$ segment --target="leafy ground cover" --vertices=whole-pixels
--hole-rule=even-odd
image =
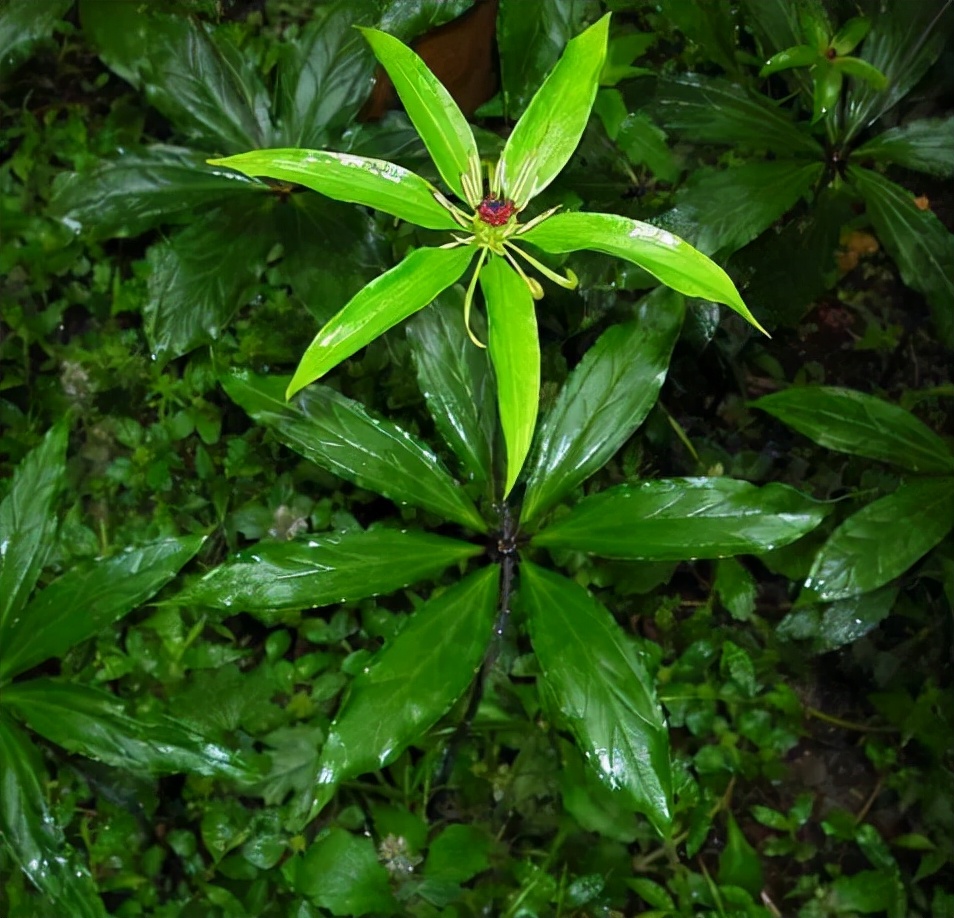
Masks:
[[[943,54],[952,4],[920,0],[910,21],[876,16],[875,5],[711,4],[500,0],[496,12],[497,61],[480,63],[485,96],[472,119],[480,156],[490,162],[569,40],[612,11],[607,63],[582,145],[541,205],[614,213],[675,230],[725,264],[772,339],[706,301],[683,303],[636,267],[585,251],[547,262],[580,278],[577,291],[549,287],[539,307],[542,439],[586,426],[580,397],[625,394],[605,453],[563,481],[541,446],[519,491],[537,499],[541,525],[519,531],[487,490],[501,454],[489,366],[462,331],[463,287],[374,342],[286,407],[281,395],[309,340],[349,296],[435,234],[280,183],[267,189],[203,164],[259,146],[313,146],[386,159],[440,181],[402,110],[360,121],[375,65],[353,22],[413,40],[450,87],[475,83],[447,70],[446,48],[481,45],[488,3],[414,1],[347,3],[134,3],[7,0],[0,8],[2,101],[0,551],[0,913],[13,916],[559,915],[948,916],[954,913],[954,655],[951,353],[944,292],[952,283],[951,67]],[[817,513],[790,544],[680,553],[614,530],[595,537],[593,519],[612,521],[623,496],[688,478],[715,490],[790,496],[772,512]],[[591,648],[591,670],[646,684],[648,734],[668,736],[667,765],[654,761],[640,787],[670,770],[670,814],[599,781],[581,718],[566,716],[573,686],[552,674]],[[847,66],[837,120],[816,116],[831,77],[818,55],[863,59],[890,76],[891,106]],[[365,674],[412,639],[417,682],[381,690]],[[393,438],[359,474],[326,454],[372,434]],[[428,730],[395,739],[394,754],[373,760],[399,711],[418,707]],[[803,44],[815,50],[798,66],[759,76],[767,58]],[[461,486],[414,501],[436,467],[458,469]],[[402,484],[393,450],[417,447],[427,469]],[[857,13],[871,23],[856,46],[825,54]],[[519,563],[510,616],[495,617],[496,571],[509,584]],[[596,677],[579,695],[625,720],[628,699],[596,696]],[[313,546],[351,577],[325,587]],[[468,614],[490,623],[489,653],[470,639]],[[311,574],[297,594],[269,595],[290,571]],[[316,778],[331,761],[335,777],[314,807]],[[456,628],[427,626],[435,606]],[[575,631],[587,614],[605,630]],[[405,568],[412,540],[420,571]]]

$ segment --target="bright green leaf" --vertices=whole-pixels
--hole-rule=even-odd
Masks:
[[[171,602],[251,613],[267,624],[274,624],[281,620],[280,612],[306,609],[388,593],[439,573],[448,566],[479,554],[484,549],[480,546],[422,532],[378,529],[365,532],[347,532],[317,535],[304,541],[264,542],[243,551],[211,571],[173,598]]]
[[[488,347],[497,382],[498,410],[507,453],[507,468],[503,497],[508,496],[523,467],[533,435],[539,404],[540,368],[540,352],[534,302],[526,283],[503,258],[491,256],[479,275],[488,313]]]
[[[843,56],[851,53],[859,45],[871,29],[871,20],[865,17],[853,17],[845,22],[838,30],[831,41],[830,46],[838,56]]]
[[[744,481],[724,478],[650,480],[634,485],[617,486],[583,499],[568,515],[559,518],[533,538],[533,545],[587,552],[604,557],[628,560],[682,560],[724,557],[741,554],[758,554],[791,543],[816,527],[827,513],[827,507],[782,484],[772,483],[761,488]]]
[[[466,270],[474,255],[474,248],[464,246],[451,249],[429,248],[416,249],[397,265],[371,282],[354,296],[319,332],[302,357],[286,393],[289,398],[392,327],[432,301],[442,292],[459,280]]]
[[[764,397],[752,404],[823,446],[843,452],[896,464],[913,471],[949,473],[954,472],[954,454],[944,441],[911,413],[886,401],[861,392],[835,387],[807,386],[790,388]]]
[[[463,883],[490,867],[489,855],[493,847],[494,841],[484,828],[478,825],[452,824],[443,829],[429,845],[427,860],[424,866],[424,874],[427,878],[450,883]]]
[[[521,515],[522,522],[531,523],[602,467],[642,423],[654,404],[666,376],[670,355],[681,328],[684,306],[681,296],[661,287],[641,300],[631,321],[611,326],[592,346],[569,377],[554,404],[541,423],[534,446]]]
[[[884,90],[887,85],[887,80],[883,74],[867,62],[859,58],[846,57],[835,59],[831,65],[840,71],[852,77],[866,82],[877,90]]]
[[[575,582],[524,561],[520,568],[520,601],[527,611],[532,644],[540,664],[548,691],[552,694],[559,714],[566,722],[589,763],[607,787],[625,796],[633,808],[646,815],[660,833],[668,837],[672,815],[672,789],[667,728],[648,671],[632,640],[625,635],[605,608]]]
[[[876,589],[902,574],[942,540],[954,525],[954,476],[934,479],[916,479],[904,482],[892,493],[869,504],[850,517],[836,529],[818,552],[805,585],[818,600],[829,601],[845,598]]]
[[[810,67],[819,61],[820,55],[817,48],[807,45],[796,45],[774,54],[760,70],[759,76],[764,78],[770,75],[784,70],[801,67]]]

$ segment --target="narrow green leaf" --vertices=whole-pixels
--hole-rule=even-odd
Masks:
[[[337,783],[386,766],[411,744],[419,741],[464,692],[479,668],[491,637],[495,618],[500,568],[492,565],[474,573],[419,608],[399,634],[377,654],[370,665],[353,682],[347,698],[332,726],[320,759],[314,816],[330,798]]]
[[[419,56],[395,37],[374,29],[361,29],[375,55],[390,77],[411,121],[423,140],[444,182],[458,197],[476,207],[480,199],[479,192],[482,186],[479,155],[472,131],[465,118],[447,90],[430,71]],[[469,195],[463,183],[463,176],[468,176]]]
[[[948,473],[954,472],[954,454],[944,441],[910,412],[876,397],[860,392],[836,387],[806,386],[792,388],[763,397],[752,404],[823,446],[843,452],[896,464],[913,471]]]
[[[737,823],[733,815],[730,811],[727,815],[727,835],[725,847],[720,855],[719,862],[718,881],[720,885],[740,887],[745,890],[754,898],[760,896],[764,883],[764,874],[759,854],[748,841]]]
[[[932,479],[916,479],[904,482],[892,493],[869,504],[851,516],[835,530],[819,551],[806,582],[806,588],[820,601],[831,601],[846,598],[877,589],[902,574],[942,540],[954,525],[954,476]]]
[[[568,378],[555,403],[542,422],[535,441],[521,516],[524,525],[538,518],[604,465],[637,429],[651,409],[664,382],[672,349],[678,336],[684,312],[684,299],[667,288],[659,288],[641,300],[631,321],[611,326],[594,344]]]
[[[87,869],[65,845],[62,834],[47,803],[45,788],[48,779],[38,750],[23,731],[14,723],[4,711],[0,709],[0,835],[16,862],[37,888],[65,915],[75,918],[107,918],[107,914],[96,893],[96,888]]]
[[[836,58],[832,64],[837,70],[854,78],[864,81],[876,89],[884,90],[888,84],[884,75],[870,64],[862,59],[851,57]]]
[[[608,788],[626,798],[631,807],[646,815],[662,836],[670,835],[672,812],[672,783],[667,729],[650,676],[634,642],[623,633],[607,609],[573,581],[524,561],[520,568],[520,603],[526,608],[531,639],[548,691],[553,695],[558,712],[567,723],[588,762]]]
[[[583,499],[569,514],[556,520],[533,538],[533,545],[580,551],[623,560],[684,560],[761,553],[789,544],[815,528],[827,514],[827,507],[784,485],[772,483],[760,488],[745,481],[723,478],[647,480],[639,484],[614,487]]]
[[[954,347],[954,257],[954,236],[931,210],[922,211],[915,205],[913,194],[871,170],[849,166],[847,177],[865,199],[867,213],[882,244],[897,264],[905,284],[923,294],[930,303],[939,338],[949,347]]]
[[[289,398],[392,327],[416,312],[461,278],[473,257],[474,249],[467,245],[451,249],[431,248],[416,249],[396,266],[371,282],[357,294],[321,329],[304,354],[289,385],[287,394]]]
[[[797,45],[775,53],[759,71],[759,76],[763,78],[778,72],[788,69],[812,66],[819,61],[820,54],[817,48],[807,45]]]
[[[138,548],[130,548],[112,557],[76,565],[39,592],[9,629],[9,638],[0,657],[0,681],[8,679],[49,658],[60,656],[76,644],[102,630],[151,597],[177,574],[179,570],[200,548],[205,537],[189,537],[161,539]]]
[[[72,0],[9,0],[0,7],[0,80],[6,82],[22,63],[28,59],[39,44],[51,37],[56,24],[71,5]]]
[[[813,109],[812,124],[815,124],[827,116],[836,108],[840,100],[843,81],[843,74],[839,69],[826,62],[813,69],[814,80]]]
[[[292,449],[324,468],[359,486],[379,493],[398,503],[410,503],[480,532],[486,531],[486,524],[471,501],[435,455],[424,444],[397,425],[369,414],[363,407],[325,386],[311,386],[289,404],[283,397],[284,378],[258,377],[248,372],[234,372],[220,380],[229,396],[257,421],[271,428],[277,437]]]
[[[275,624],[282,620],[282,612],[302,610],[388,593],[439,573],[448,566],[482,553],[482,546],[421,532],[377,529],[375,530],[316,535],[306,541],[263,542],[239,553],[172,598],[172,603],[205,606],[225,611],[251,613],[267,624]]]
[[[297,183],[336,200],[366,205],[411,223],[431,229],[458,230],[459,226],[448,210],[438,202],[437,191],[432,185],[412,172],[392,163],[348,154],[304,149],[271,149],[253,151],[226,158],[208,161],[212,166],[227,166],[249,176],[264,177]]]
[[[831,41],[831,47],[838,56],[848,55],[857,47],[869,32],[872,24],[870,19],[865,17],[853,17],[844,23],[839,29]]]
[[[145,721],[130,717],[119,700],[111,693],[75,682],[36,677],[8,686],[4,691],[4,704],[8,706],[36,732],[72,753],[78,753],[119,768],[152,775],[186,772],[235,778],[248,777],[248,771],[234,751],[205,739],[171,718],[153,717]]]
[[[491,256],[481,271],[480,282],[488,313],[488,349],[496,377],[499,415],[507,452],[507,467],[503,498],[508,496],[522,470],[533,436],[539,405],[540,369],[540,353],[534,302],[526,283],[503,258]]]
[[[236,195],[267,193],[264,185],[232,171],[208,166],[203,155],[184,148],[157,144],[141,149],[123,152],[118,158],[100,161],[88,171],[62,174],[57,177],[48,214],[75,230],[96,239],[135,236],[160,224],[181,221],[196,208],[213,207]]]
[[[721,267],[673,233],[649,224],[618,215],[581,213],[559,213],[519,237],[548,253],[557,254],[586,249],[602,252],[637,264],[664,284],[685,295],[699,297],[728,305],[757,328],[764,331],[745,305],[733,282]]]
[[[55,503],[66,479],[66,453],[69,428],[67,423],[62,422],[50,429],[42,442],[24,458],[15,471],[10,489],[0,504],[0,645],[6,647],[20,613],[27,602],[54,543],[57,527],[57,517],[54,511]]]
[[[578,145],[589,118],[598,86],[599,77],[605,59],[610,18],[608,14],[568,43],[562,56],[530,103],[509,137],[498,165],[498,179],[502,192],[521,208],[554,180],[569,160]]]
[[[947,178],[954,178],[954,114],[945,118],[929,118],[919,119],[890,129],[876,136],[856,149],[853,154],[856,161],[870,158],[880,163],[891,164]]]
[[[722,144],[755,151],[768,150],[780,156],[798,156],[819,157],[823,155],[822,148],[805,127],[794,120],[789,110],[763,95],[750,92],[730,81],[685,74],[660,80],[651,110],[667,130],[673,130],[694,143],[703,142]]]
[[[494,436],[497,419],[493,373],[487,352],[473,345],[466,333],[463,321],[463,290],[454,286],[430,306],[420,311],[408,324],[407,329],[420,387],[438,431],[460,460],[468,476],[483,484],[491,479]],[[478,325],[479,313],[471,314],[471,325]],[[476,327],[476,335],[483,337],[483,328]]]

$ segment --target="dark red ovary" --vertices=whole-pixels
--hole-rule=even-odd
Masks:
[[[507,223],[517,210],[513,201],[498,198],[488,194],[477,208],[477,215],[484,222],[492,226],[501,226]]]

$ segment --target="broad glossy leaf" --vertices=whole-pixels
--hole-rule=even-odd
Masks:
[[[154,775],[184,772],[235,778],[247,777],[248,772],[236,753],[224,746],[209,741],[171,718],[155,717],[142,721],[129,716],[120,700],[109,692],[74,682],[45,678],[35,678],[16,683],[4,689],[4,702],[36,732],[72,753],[78,753],[119,768]]]
[[[593,12],[594,4],[572,0],[551,0],[545,3],[527,3],[523,0],[501,0],[497,17],[497,42],[500,59],[502,99],[506,117],[512,121],[518,119],[569,41],[583,28],[587,16]]]
[[[571,373],[552,408],[540,424],[534,446],[521,516],[522,523],[533,522],[604,465],[643,422],[656,400],[668,368],[670,356],[681,327],[684,308],[683,297],[666,288],[659,288],[641,300],[631,321],[611,326],[588,351],[581,362]]]
[[[96,893],[96,889],[88,871],[65,846],[62,834],[47,804],[45,788],[47,777],[39,752],[27,735],[0,709],[0,833],[17,863],[34,884],[65,914],[73,918],[106,918],[107,914]]]
[[[889,615],[899,591],[898,586],[890,586],[867,593],[853,596],[827,604],[798,605],[779,622],[775,629],[776,635],[784,640],[810,640],[812,653],[826,653],[857,640],[872,630]]]
[[[949,347],[954,347],[954,257],[954,236],[931,210],[922,211],[915,205],[913,195],[900,186],[868,169],[849,167],[847,177],[865,199],[867,213],[882,244],[897,264],[905,284],[923,294],[930,304],[939,337]]]
[[[865,393],[836,387],[807,386],[792,388],[763,397],[752,404],[823,446],[840,451],[896,464],[913,471],[954,473],[954,454],[942,439],[911,413],[895,405]]]
[[[540,368],[540,352],[534,302],[526,283],[503,258],[491,256],[481,271],[480,280],[488,315],[488,349],[496,376],[498,408],[507,454],[507,466],[503,498],[508,496],[522,469],[532,440],[539,406]]]
[[[487,352],[473,345],[466,333],[463,322],[463,293],[460,287],[455,287],[440,296],[431,306],[422,310],[408,323],[407,332],[417,370],[418,382],[438,431],[460,460],[469,477],[480,483],[491,481],[493,445],[497,417],[493,373]],[[471,314],[471,325],[478,325],[479,313]],[[481,338],[485,332],[478,326],[475,333]]]
[[[269,625],[282,620],[281,612],[301,610],[388,593],[439,573],[446,567],[481,553],[484,547],[422,532],[377,529],[366,531],[320,534],[306,540],[286,542],[263,542],[241,552],[207,574],[172,599],[174,603],[205,606],[225,611],[251,613]]]
[[[332,726],[321,756],[313,816],[325,805],[340,782],[389,764],[409,745],[419,741],[464,692],[480,666],[492,635],[498,595],[499,567],[495,565],[477,571],[419,608],[404,628],[353,681],[349,694]]]
[[[769,150],[781,156],[800,155],[819,157],[823,154],[822,148],[803,126],[795,122],[787,110],[765,96],[749,92],[736,84],[723,80],[686,74],[677,77],[661,79],[651,109],[665,127],[681,134],[691,141],[724,144],[751,150]]]
[[[94,635],[149,599],[176,575],[181,567],[198,551],[205,537],[164,538],[138,548],[127,549],[114,556],[75,565],[39,592],[13,623],[0,660],[0,681],[10,678],[49,658],[62,655],[77,643]]]
[[[448,23],[467,12],[474,6],[475,0],[390,0],[380,12],[380,16],[377,26],[381,30],[398,37],[405,42]],[[376,5],[380,10],[381,4],[375,0]]]
[[[810,191],[820,177],[824,168],[822,162],[806,163],[795,159],[749,163],[719,171],[701,171],[678,193],[676,206],[656,220],[663,225],[675,224],[696,227],[690,241],[705,254],[729,254],[738,250],[768,229]]]
[[[202,144],[227,152],[268,145],[272,134],[268,94],[253,66],[251,57],[235,46],[224,30],[215,30],[189,17],[154,13],[136,0],[81,0],[80,11],[83,28],[107,65],[124,78],[145,89],[150,102],[181,130]]]
[[[340,153],[302,149],[257,150],[209,162],[215,166],[227,166],[249,176],[266,177],[299,184],[337,200],[369,206],[411,223],[431,229],[460,230],[459,226],[448,210],[438,202],[436,189],[428,182],[408,170],[389,162]]]
[[[667,230],[626,217],[610,214],[558,213],[519,237],[537,246],[545,252],[558,254],[586,249],[601,252],[633,262],[666,285],[681,293],[727,304],[756,327],[761,327],[745,305],[733,283],[723,269],[682,239]]]
[[[363,407],[325,386],[311,386],[290,403],[283,398],[285,379],[276,377],[258,377],[248,372],[235,372],[220,379],[228,395],[258,422],[270,427],[278,438],[292,449],[324,468],[359,486],[379,493],[398,503],[409,503],[481,532],[486,531],[486,525],[471,501],[436,456],[420,441],[393,423],[370,415]]]
[[[672,816],[672,784],[667,727],[650,676],[634,642],[619,627],[607,609],[574,581],[524,561],[520,568],[520,604],[526,609],[531,639],[547,688],[588,762],[608,788],[625,797],[631,807],[646,815],[661,834],[669,836]]]
[[[378,30],[364,29],[363,33],[377,58],[389,75],[410,119],[421,136],[445,184],[462,200],[476,207],[482,183],[477,147],[470,126],[447,90],[430,71],[418,55],[396,38]],[[468,176],[468,183],[474,192],[467,195],[462,180],[462,176]]]
[[[218,205],[235,195],[267,192],[264,185],[232,171],[207,165],[203,155],[180,147],[155,145],[142,149],[123,152],[118,158],[99,161],[90,171],[60,174],[55,183],[49,213],[76,231],[97,239],[101,238],[134,236],[163,223],[180,222],[196,208],[207,208]]]
[[[887,165],[895,165],[948,178],[954,177],[954,115],[943,118],[929,118],[919,119],[890,129],[876,136],[855,150],[852,156],[857,160],[868,158]]]
[[[57,529],[57,517],[54,511],[55,502],[65,482],[66,474],[66,452],[69,427],[63,422],[50,429],[40,445],[30,452],[17,467],[9,490],[0,505],[0,645],[5,646],[20,613],[27,602],[53,545]]]
[[[72,0],[7,0],[0,8],[0,80],[6,81],[33,52],[37,45],[50,37],[56,24],[71,5]]]
[[[287,396],[292,396],[392,327],[433,301],[441,293],[460,279],[473,258],[474,249],[468,245],[451,249],[431,248],[416,249],[397,265],[371,282],[350,300],[319,332],[304,354],[288,387]]]
[[[149,267],[148,298],[143,308],[144,327],[153,357],[161,364],[217,339],[236,311],[252,297],[273,241],[260,232],[266,212],[256,208],[250,213],[236,202],[231,206],[199,216],[192,225],[150,248],[147,257]]]
[[[902,574],[942,540],[954,525],[954,476],[933,479],[915,479],[904,482],[892,493],[869,504],[851,516],[834,531],[817,555],[805,585],[818,600],[827,601],[842,599],[876,589]]]
[[[608,14],[568,43],[563,54],[527,107],[507,141],[497,167],[497,176],[503,194],[521,208],[554,180],[569,160],[579,143],[589,118],[598,86],[599,77],[605,58],[610,18]]]
[[[818,526],[829,508],[789,487],[774,482],[760,488],[745,481],[725,478],[653,479],[636,484],[614,487],[583,499],[569,514],[558,519],[532,538],[534,545],[586,552],[608,558],[628,560],[682,560],[725,557],[741,554],[758,554],[789,544]]]

